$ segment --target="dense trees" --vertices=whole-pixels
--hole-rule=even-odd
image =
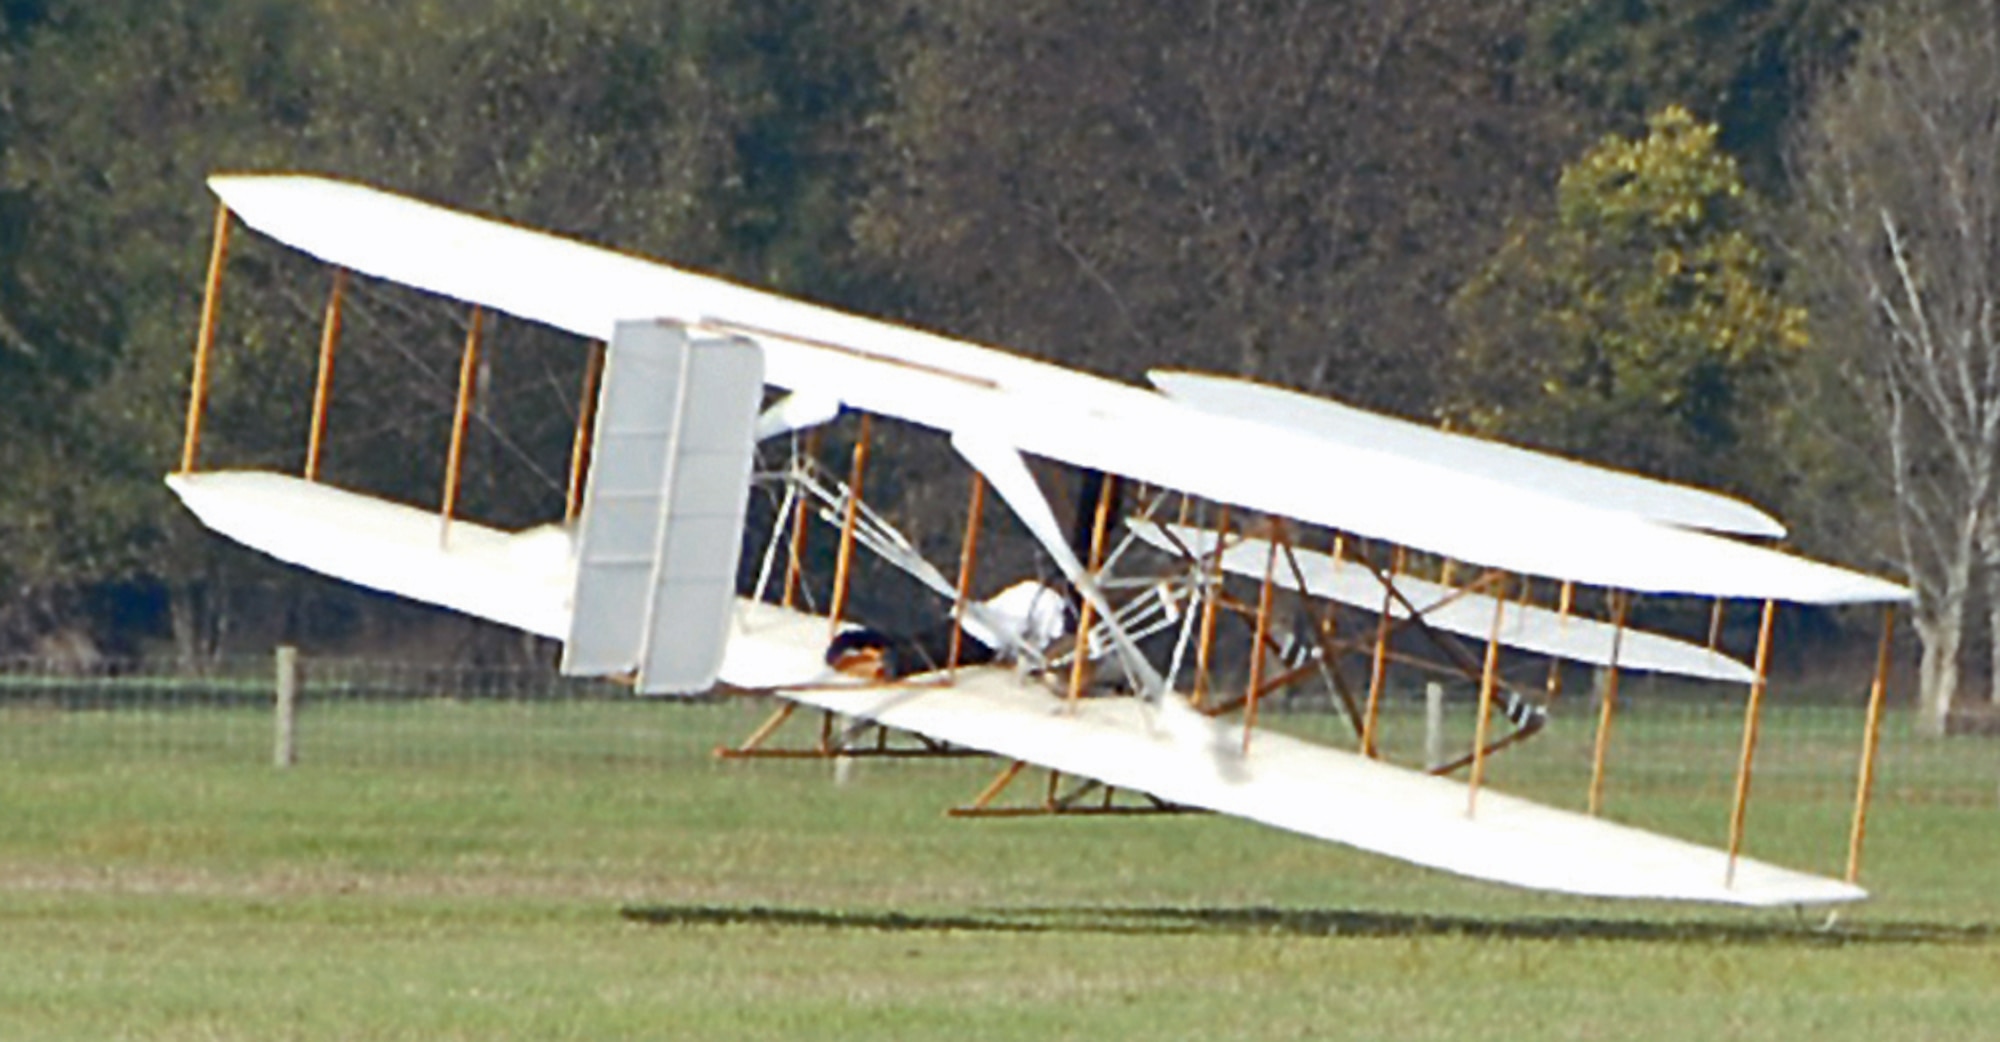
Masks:
[[[1719,126],[1719,144],[1742,163],[1752,186],[1769,195],[1786,189],[1784,151],[1790,129],[1804,114],[1816,83],[1843,65],[1857,37],[1855,13],[1879,5],[1878,0],[1569,0],[1552,0],[1535,5],[1528,27],[1533,67],[1588,112],[1594,129],[1631,135],[1641,132],[1648,117],[1669,105],[1678,105]]]
[[[0,589],[0,638],[16,644],[57,628],[104,627],[90,590],[122,589],[121,600],[164,603],[183,656],[198,656],[271,573],[185,523],[157,479],[173,462],[209,223],[201,182],[212,170],[309,168],[352,176],[809,291],[840,283],[839,245],[858,154],[818,163],[812,153],[858,123],[867,55],[832,14],[795,18],[797,3],[469,2],[303,4],[268,0],[111,0],[49,4],[39,17],[10,22],[0,61],[0,229],[8,232],[0,272],[0,425]],[[385,287],[358,285],[348,304],[351,349],[342,359],[332,474],[422,502],[434,497],[455,351],[465,314]],[[323,275],[301,260],[244,237],[232,258],[207,451],[235,463],[297,466]],[[475,468],[474,506],[500,518],[542,517],[560,494],[561,462],[582,353],[536,330],[501,324],[484,374],[487,466]]]
[[[887,155],[858,225],[868,257],[896,275],[916,315],[929,322],[1130,377],[1164,360],[1260,376],[1413,412],[1428,408],[1446,343],[1441,305],[1503,227],[1504,216],[1533,196],[1571,143],[1563,107],[1533,88],[1520,65],[1523,3],[1410,0],[1384,4],[1185,0],[1146,4],[990,3],[958,1],[923,5],[897,49]]]
[[[1423,417],[1455,410],[1514,436],[1702,481],[1766,487],[1776,460],[1808,458],[1824,470],[1804,492],[1868,488],[1832,438],[1793,417],[1887,398],[1828,394],[1779,409],[1780,383],[1835,370],[1890,388],[1831,294],[1809,344],[1795,289],[1831,255],[1776,249],[1766,219],[1802,205],[1780,146],[1852,53],[1879,63],[1892,21],[1852,23],[1834,0],[1559,0],[1012,2],[941,0],[883,5],[813,0],[28,0],[0,5],[0,590],[0,647],[15,648],[56,630],[177,635],[193,658],[259,599],[296,614],[331,596],[190,530],[157,482],[173,460],[210,215],[200,179],[217,168],[305,168],[346,174],[1127,377],[1165,363],[1245,373]],[[424,503],[434,496],[462,311],[363,280],[352,288],[329,473]],[[297,466],[324,273],[247,236],[232,259],[210,453],[229,462]],[[484,374],[474,509],[510,521],[547,515],[555,502],[581,353],[541,330],[500,322]],[[1913,259],[1946,232],[1898,214]],[[1820,127],[1852,123],[1853,85],[1834,93]],[[1891,518],[1886,495],[1840,502],[1842,515]],[[1976,558],[2000,556],[2000,535],[1975,531]]]

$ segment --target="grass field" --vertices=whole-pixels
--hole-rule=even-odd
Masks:
[[[481,705],[425,702],[311,708],[301,766],[285,772],[268,767],[268,715],[243,707],[150,714],[17,707],[0,711],[0,1039],[749,1038],[1441,1038],[2000,1039],[2000,820],[1993,744],[1961,740],[1888,761],[1864,879],[1878,895],[1827,930],[1818,916],[1569,900],[1470,883],[1224,819],[947,821],[939,810],[974,794],[995,768],[985,761],[863,762],[837,787],[826,764],[718,763],[708,752],[756,723],[756,705]],[[1700,724],[1637,712],[1622,721],[1611,807],[1618,817],[1713,843],[1722,837],[1735,728],[1726,714]],[[1750,852],[1784,864],[1837,873],[1845,853],[1846,791],[1853,735],[1788,726],[1781,713],[1768,725]],[[1494,770],[1501,787],[1574,806],[1581,791],[1586,739],[1564,731]],[[1321,717],[1279,721],[1313,731]]]

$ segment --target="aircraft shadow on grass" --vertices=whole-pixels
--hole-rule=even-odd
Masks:
[[[1143,935],[1254,935],[1337,938],[1448,937],[1500,940],[1574,941],[1578,940],[1739,945],[1770,944],[1831,947],[1872,944],[1984,945],[2000,941],[2000,924],[1897,921],[1822,924],[1801,918],[1782,921],[1693,920],[1572,917],[1478,917],[1347,910],[1289,909],[1262,907],[1044,907],[974,910],[959,914],[757,906],[687,905],[634,905],[620,910],[626,920],[658,926],[755,926],[893,932],[1087,933]]]

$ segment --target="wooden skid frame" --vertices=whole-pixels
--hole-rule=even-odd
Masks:
[[[1077,778],[1067,792],[1061,791],[1063,772],[1043,768],[1047,781],[1041,802],[992,806],[992,801],[1008,788],[1028,765],[1022,761],[1011,761],[970,804],[948,808],[946,816],[971,819],[1059,816],[1121,817],[1213,813],[1205,809],[1175,804],[1145,793],[1127,794],[1141,802],[1116,803],[1121,789],[1089,778]]]
[[[809,746],[767,747],[763,744],[792,718],[799,707],[797,703],[785,702],[737,746],[716,746],[714,756],[726,760],[767,759],[792,760],[872,759],[920,759],[981,757],[989,754],[955,746],[913,733],[896,731],[871,721],[861,721],[842,730],[838,726],[835,713],[819,710],[820,721],[816,743]],[[894,735],[901,735],[917,744],[891,744]]]

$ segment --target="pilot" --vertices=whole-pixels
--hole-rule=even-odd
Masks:
[[[967,613],[961,633],[959,665],[987,664],[1001,657],[1005,648],[1020,647],[1044,650],[1072,628],[1068,600],[1057,590],[1033,580],[1023,580],[982,603],[982,612]],[[950,620],[909,634],[862,626],[853,626],[836,635],[826,650],[825,661],[842,673],[880,680],[895,679],[944,669],[948,663],[954,624]]]

